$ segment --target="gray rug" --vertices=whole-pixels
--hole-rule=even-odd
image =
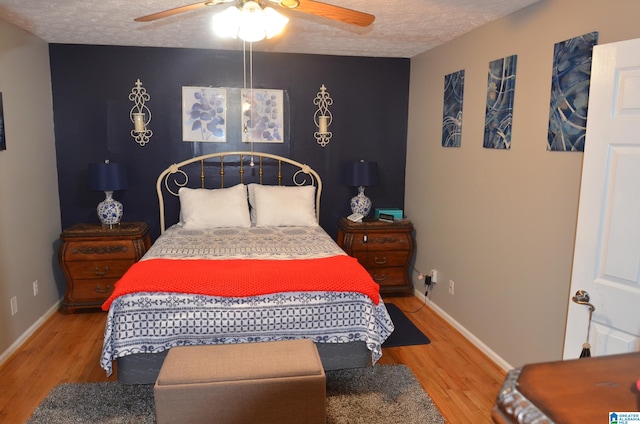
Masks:
[[[418,424],[445,423],[440,414],[411,371],[405,365],[378,365],[373,367],[327,372],[327,423],[370,424],[375,423],[394,424]],[[57,385],[36,409],[27,423],[32,424],[63,424],[72,423],[127,424],[155,423],[155,411],[153,399],[153,385],[125,385],[115,382],[106,383],[74,383]]]

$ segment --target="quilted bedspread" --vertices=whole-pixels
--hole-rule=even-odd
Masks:
[[[116,284],[117,292],[109,305],[100,365],[110,375],[113,360],[133,354],[163,352],[175,346],[256,342],[308,338],[317,343],[347,343],[358,341],[366,343],[374,364],[382,354],[381,345],[394,328],[383,301],[378,294],[378,287],[358,291],[347,268],[366,273],[361,266],[352,267],[353,262],[320,227],[264,227],[188,230],[176,225],[168,230],[159,238],[126,278],[134,281],[146,279],[147,288],[140,286],[128,294],[124,280]],[[227,270],[231,286],[245,287],[233,296],[166,291],[175,289],[153,287],[155,278],[172,281],[177,279],[171,273],[195,272],[200,267],[201,278],[218,282],[209,285],[221,290],[221,274],[213,266],[207,267],[204,263],[231,264],[234,260],[241,265],[242,272]],[[316,267],[297,270],[298,277],[288,276],[287,280],[299,279],[298,286],[271,293],[270,286],[282,278],[282,270],[276,261],[285,267],[298,262]],[[332,275],[343,282],[330,287],[319,285],[317,280]],[[155,264],[165,260],[169,263],[180,262],[179,267],[154,271]],[[269,263],[274,269],[268,276],[259,267]],[[356,276],[368,279],[369,284],[375,284],[368,274]],[[143,276],[148,273],[155,273],[153,280]],[[265,291],[265,294],[251,294],[253,290]]]

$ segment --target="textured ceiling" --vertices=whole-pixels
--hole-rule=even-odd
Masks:
[[[254,43],[254,50],[275,52],[409,58],[435,47],[487,23],[534,3],[538,0],[326,0],[332,4],[376,15],[376,19],[370,27],[362,28],[299,12],[284,9],[275,5],[276,9],[291,18],[283,34],[273,39]],[[193,0],[0,0],[0,18],[5,20],[51,43],[198,48],[237,50],[242,49],[242,43],[236,40],[222,40],[213,35],[210,23],[211,15],[229,6],[223,5],[200,8],[196,10],[149,23],[136,23],[133,18],[196,2]]]

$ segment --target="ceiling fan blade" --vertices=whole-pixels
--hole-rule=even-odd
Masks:
[[[294,0],[293,2],[282,1],[280,6],[297,11],[311,14],[363,27],[369,26],[375,20],[375,16],[370,14],[312,0]],[[291,3],[291,6],[287,7],[287,3]],[[295,3],[299,3],[296,7]]]
[[[134,19],[134,21],[139,22],[147,22],[156,20],[182,13],[189,11],[194,10],[207,5],[210,3],[219,3],[217,2],[206,1],[204,2],[200,2],[184,6],[178,7],[160,12],[140,17]]]

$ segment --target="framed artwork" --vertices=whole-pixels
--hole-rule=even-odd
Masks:
[[[183,134],[183,141],[188,142],[226,142],[227,133],[226,126],[227,117],[226,90],[223,88],[199,87],[182,87]]]
[[[3,107],[2,94],[0,91],[0,150],[6,150],[6,143],[4,122]]]
[[[243,137],[243,142],[263,143],[284,143],[284,135],[283,131],[284,123],[284,113],[283,90],[263,89],[254,89],[241,89],[242,119],[242,126],[246,131]]]
[[[593,47],[597,44],[598,32],[593,32],[557,43],[554,47],[550,103],[547,151],[584,151],[584,146],[586,130],[592,56]]]
[[[514,95],[516,76],[517,55],[512,55],[489,63],[487,96],[483,148],[506,149],[510,149],[511,145],[511,137]]]
[[[442,147],[461,147],[461,141],[462,117],[463,103],[464,81],[465,70],[461,70],[457,72],[445,75],[444,86],[444,101],[442,131]]]

